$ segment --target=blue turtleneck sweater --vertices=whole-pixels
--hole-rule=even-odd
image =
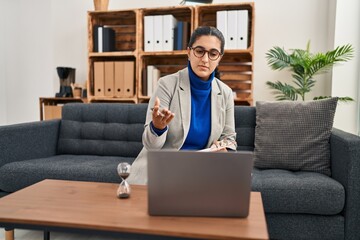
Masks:
[[[188,63],[188,69],[190,81],[191,91],[191,112],[190,127],[189,132],[185,141],[181,149],[184,150],[199,150],[205,148],[207,144],[211,131],[211,85],[214,78],[215,72],[212,73],[207,81],[200,79],[193,71],[191,67],[190,63]]]

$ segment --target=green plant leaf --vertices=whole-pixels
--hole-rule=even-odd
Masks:
[[[316,74],[318,74],[323,73],[327,71],[335,64],[341,62],[345,62],[349,60],[353,57],[353,49],[351,45],[343,45],[345,46],[340,46],[335,49],[324,54],[320,53],[316,54],[312,60],[311,65],[309,69],[309,75],[312,76]]]
[[[291,101],[297,100],[298,96],[297,90],[292,86],[285,83],[286,84],[284,84],[279,81],[275,82],[275,83],[268,81],[266,83],[271,89],[275,90],[274,93],[276,96],[274,97],[278,100],[293,100]]]
[[[291,60],[289,56],[284,49],[283,49],[279,47],[273,47],[275,48],[269,50],[269,51],[266,55],[267,60],[268,58],[268,64],[272,69],[276,70],[280,70],[290,66],[290,62]]]

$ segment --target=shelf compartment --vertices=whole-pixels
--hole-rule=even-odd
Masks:
[[[178,21],[181,21],[188,22],[190,27],[189,28],[189,36],[190,38],[190,34],[194,29],[193,21],[194,19],[194,11],[195,13],[194,7],[190,6],[177,6],[175,7],[150,8],[142,9],[141,8],[140,14],[140,18],[142,22],[142,23],[138,29],[141,34],[140,35],[139,43],[141,51],[144,52],[144,17],[147,16],[162,15],[166,15],[170,14],[174,16]],[[153,52],[149,52],[150,54],[155,53]],[[187,42],[186,45],[187,47]]]
[[[147,73],[146,73],[148,65],[152,65],[159,69],[160,73],[160,77],[162,77],[176,72],[186,67],[188,60],[185,51],[181,54],[167,55],[154,55],[150,56],[146,55],[142,55],[139,65],[140,72],[139,73],[140,78],[139,85],[138,94],[138,98],[142,100],[147,100],[150,98],[144,93],[145,84],[147,84]]]
[[[93,102],[97,100],[102,101],[106,99],[110,101],[123,101],[120,99],[124,98],[125,103],[126,102],[130,101],[131,102],[138,102],[136,101],[137,93],[137,87],[138,77],[136,69],[137,69],[137,62],[135,57],[133,56],[104,56],[100,55],[98,56],[91,57],[88,59],[89,69],[89,77],[87,82],[88,96],[90,102]],[[106,96],[95,96],[94,87],[94,63],[97,62],[118,62],[120,61],[130,61],[134,62],[134,94],[132,97],[118,97],[114,96],[110,97]]]
[[[93,39],[93,27],[96,25],[100,25],[104,26],[109,27],[115,30],[115,46],[116,52],[122,52],[120,51],[129,52],[127,51],[134,52],[137,48],[137,20],[138,10],[134,9],[134,10],[115,11],[99,12],[88,12],[88,35],[89,43],[88,47],[89,53],[93,53],[93,48],[94,44]]]

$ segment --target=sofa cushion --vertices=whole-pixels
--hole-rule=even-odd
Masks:
[[[259,168],[263,168],[286,169],[296,171],[312,171],[330,175],[330,145],[329,141],[337,102],[337,97],[323,100],[302,102],[285,101],[283,102],[256,102],[256,121],[254,165]]]
[[[94,103],[90,104],[66,104],[63,108],[58,145],[58,154],[98,155],[103,156],[113,156],[136,157],[142,149],[142,138],[147,108],[147,104],[104,103]]]
[[[270,237],[272,239],[277,240],[281,239],[290,240],[298,239],[297,240],[339,240],[350,239],[348,238],[344,238],[345,232],[345,220],[343,215],[336,215],[328,216],[308,214],[288,214],[266,213],[266,220]]]
[[[235,122],[235,126],[237,146],[237,150],[246,150],[253,151],[254,149],[255,128],[256,120],[255,122],[256,116],[256,111],[255,107],[241,106],[235,106],[234,111]]]
[[[332,215],[340,213],[343,209],[345,201],[345,191],[343,186],[335,180],[323,174],[303,171],[294,172],[286,170],[276,169],[267,169],[263,170],[254,168],[253,173],[252,186],[252,190],[261,192],[264,206],[265,212],[270,213],[300,213],[309,214]]]
[[[115,183],[120,183],[121,180],[117,173],[117,165],[121,162],[127,162],[132,163],[134,158],[115,157],[107,156],[75,155],[58,155],[51,157],[14,162],[3,165],[0,169],[0,190],[8,192],[14,192],[18,190],[48,178],[49,179],[73,180],[82,181],[108,182]]]

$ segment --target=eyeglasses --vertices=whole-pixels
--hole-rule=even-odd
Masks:
[[[193,47],[189,47],[189,49],[193,50],[194,56],[198,58],[202,58],[205,54],[206,53],[208,53],[208,58],[213,61],[217,60],[221,55],[222,57],[222,53],[221,53],[216,49],[205,50],[203,47],[198,46],[194,48]]]

